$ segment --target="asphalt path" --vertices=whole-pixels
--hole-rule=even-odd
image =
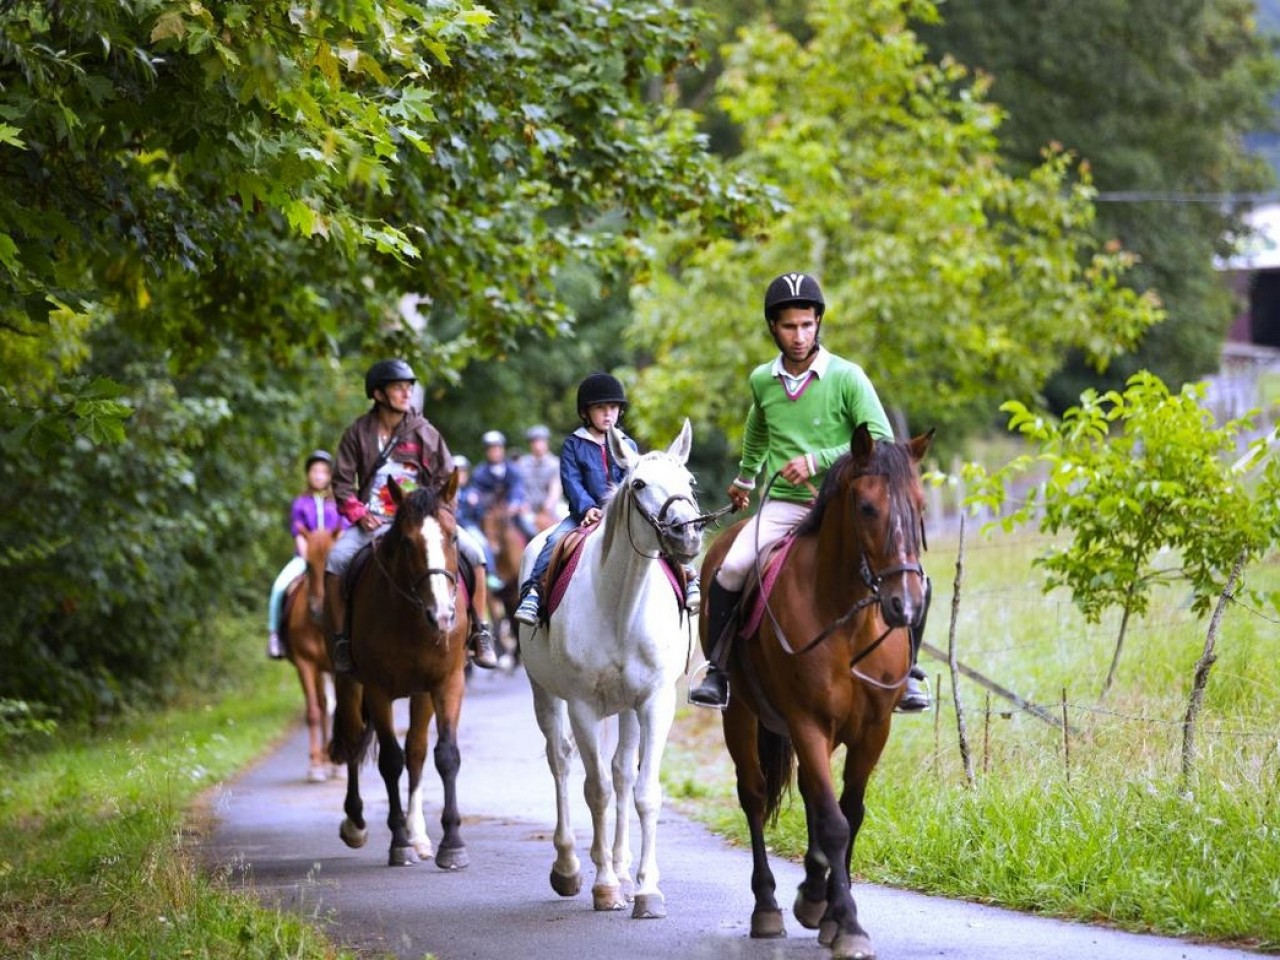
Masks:
[[[547,880],[553,857],[554,793],[526,679],[521,672],[474,676],[462,709],[459,796],[470,867],[447,873],[430,861],[407,867],[387,867],[386,801],[381,779],[371,766],[361,771],[370,839],[362,850],[348,850],[337,837],[345,782],[307,783],[306,731],[301,727],[258,765],[212,793],[214,824],[206,846],[210,864],[270,903],[314,919],[338,942],[364,951],[388,953],[404,960],[505,960],[528,957],[562,960],[649,960],[656,957],[823,960],[831,954],[790,915],[789,905],[802,875],[799,865],[774,858],[780,903],[786,912],[788,940],[754,941],[747,936],[752,900],[749,852],[730,845],[667,806],[660,821],[658,858],[669,917],[659,920],[633,920],[629,911],[595,913],[591,906],[590,822],[581,795],[581,768],[574,783],[575,826],[584,873],[583,892],[573,899],[556,896]],[[860,917],[883,960],[947,957],[959,960],[1086,958],[1093,960],[1228,960],[1257,954],[1067,922],[859,883],[854,890]],[[441,789],[429,756],[426,783],[428,833],[438,844]]]

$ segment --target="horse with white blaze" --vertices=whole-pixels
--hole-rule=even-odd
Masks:
[[[568,774],[576,744],[585,768],[585,796],[592,816],[593,905],[596,910],[618,910],[634,899],[633,918],[658,918],[666,915],[656,856],[656,832],[661,803],[660,762],[674,714],[677,678],[687,669],[691,638],[682,603],[663,564],[686,564],[700,552],[705,522],[693,496],[693,478],[685,467],[693,440],[688,421],[669,449],[640,455],[628,448],[615,428],[607,436],[608,454],[624,467],[627,475],[606,504],[599,528],[582,542],[577,565],[547,626],[520,626],[519,641],[556,789],[557,815],[551,885],[560,896],[575,896],[581,888],[581,875],[569,813]],[[632,881],[628,807],[633,797],[642,835],[639,868]],[[603,721],[617,716],[617,742],[610,764],[602,754]],[[528,577],[546,534],[535,538],[523,554],[522,579]],[[616,802],[613,842],[609,847],[607,830],[610,801]]]

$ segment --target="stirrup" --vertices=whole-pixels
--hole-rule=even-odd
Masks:
[[[906,714],[926,712],[933,707],[931,692],[927,689],[928,683],[927,677],[921,679],[916,677],[913,673],[909,673],[903,696],[895,707],[893,712]],[[914,695],[912,691],[913,685],[915,689]]]
[[[708,662],[691,676],[687,696],[687,702],[691,705],[707,709],[722,711],[727,710],[731,693],[727,675],[725,675],[725,694],[722,702],[705,702],[694,699],[694,694],[706,679],[712,667],[712,663]],[[702,673],[702,681],[694,685],[692,681]]]

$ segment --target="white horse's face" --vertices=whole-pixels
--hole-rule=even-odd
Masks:
[[[691,562],[701,550],[704,524],[698,521],[700,513],[694,494],[694,478],[685,466],[691,446],[691,428],[687,420],[680,434],[666,451],[638,456],[611,434],[610,445],[614,454],[628,469],[626,483],[640,513],[645,517],[657,540],[657,546],[664,554],[681,563]]]

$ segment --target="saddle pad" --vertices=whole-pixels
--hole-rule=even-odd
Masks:
[[[582,554],[584,545],[589,537],[597,531],[598,524],[585,529],[577,542],[570,545],[570,552],[562,558],[561,565],[558,570],[553,571],[554,579],[545,599],[543,620],[545,624],[559,605],[576,570]],[[660,564],[676,597],[678,603],[683,609],[684,603],[684,586],[683,579],[666,557],[660,557]]]
[[[745,638],[754,635],[759,628],[765,612],[765,607],[784,563],[795,541],[793,535],[789,534],[777,542],[765,560],[761,579],[756,590],[747,597],[745,607],[748,611],[748,615],[742,625],[738,635]]]
[[[289,622],[291,609],[301,596],[305,602],[306,593],[305,589],[306,581],[306,574],[302,574],[289,584],[280,602],[281,607],[278,634],[286,650],[290,650]]]

